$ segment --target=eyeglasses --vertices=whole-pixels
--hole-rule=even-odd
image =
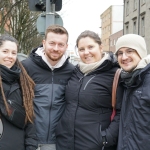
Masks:
[[[136,50],[130,48],[128,49],[127,49],[123,52],[122,51],[118,51],[116,55],[118,57],[122,57],[123,55],[123,53],[127,56],[127,57],[132,55],[132,54],[136,52]]]

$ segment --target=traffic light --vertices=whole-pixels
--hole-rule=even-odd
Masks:
[[[28,0],[29,8],[31,11],[46,11],[46,0]],[[62,7],[62,0],[50,0],[51,3],[55,4],[55,11],[60,11]]]
[[[46,0],[37,0],[39,1],[35,3],[35,7],[38,9],[42,11],[46,11]]]

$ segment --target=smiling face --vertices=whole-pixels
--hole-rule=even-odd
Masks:
[[[5,66],[9,68],[10,68],[15,64],[17,57],[17,46],[15,42],[7,41],[3,41],[3,43],[0,47],[0,64]]]
[[[101,61],[102,55],[102,49],[101,45],[100,45],[93,40],[92,38],[88,37],[83,37],[85,38],[81,38],[78,43],[78,50],[80,57],[82,61],[83,62],[87,64],[98,62],[100,59]]]
[[[136,67],[140,61],[141,59],[137,52],[135,51],[137,50],[133,50],[129,48],[123,47],[124,48],[120,48],[118,51],[118,54],[117,59],[118,57],[118,62],[121,68],[127,72],[132,72]]]
[[[51,65],[55,65],[61,58],[66,51],[67,47],[68,47],[67,42],[68,38],[66,34],[58,34],[51,32],[50,31],[47,35],[47,37],[43,42],[44,52],[45,50],[45,55],[47,59],[51,64]]]

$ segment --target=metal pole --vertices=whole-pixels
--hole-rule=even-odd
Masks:
[[[46,0],[46,28],[47,30],[48,26],[55,24],[55,8],[53,11],[53,4],[51,4],[50,0]]]

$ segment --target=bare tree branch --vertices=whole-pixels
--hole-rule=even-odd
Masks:
[[[24,54],[29,54],[31,49],[38,46],[42,40],[42,36],[39,35],[36,28],[36,21],[39,14],[39,12],[31,12],[29,9],[27,0],[3,0],[0,4],[0,32],[1,34],[6,33],[8,33],[15,37],[18,41],[20,46],[19,47],[19,52],[26,53]]]

